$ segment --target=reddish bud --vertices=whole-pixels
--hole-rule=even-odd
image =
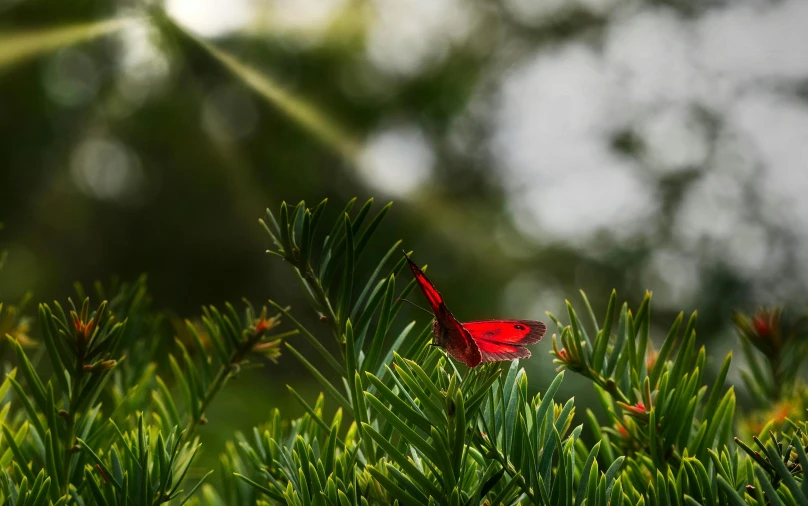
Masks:
[[[325,315],[323,315],[319,318],[321,322],[326,322],[328,321],[328,317]]]
[[[769,324],[765,319],[760,316],[756,316],[753,320],[754,327],[757,334],[761,336],[766,336],[770,334],[771,328]]]
[[[89,337],[92,333],[94,329],[95,325],[95,318],[91,318],[87,323],[84,328],[84,330],[85,338]]]
[[[74,327],[77,331],[80,330],[83,332],[84,325],[83,324],[77,313],[71,311],[71,316],[73,323]]]
[[[91,318],[87,323],[83,322],[79,316],[75,312],[71,312],[71,316],[74,328],[76,338],[82,341],[85,341],[92,335],[95,324],[95,318]]]
[[[271,324],[266,318],[261,318],[256,322],[255,329],[255,334],[262,334],[271,328]]]
[[[99,464],[95,464],[95,467],[98,472],[101,476],[102,479],[105,484],[109,482],[108,477]]]
[[[640,401],[633,405],[629,405],[618,401],[618,403],[626,414],[635,418],[647,420],[649,412],[644,403]]]

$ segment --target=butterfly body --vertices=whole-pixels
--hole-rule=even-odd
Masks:
[[[539,342],[547,329],[543,322],[531,320],[491,320],[460,323],[448,309],[442,297],[422,271],[407,257],[407,261],[424,295],[429,303],[435,318],[433,325],[434,345],[445,349],[451,357],[471,367],[487,362],[530,357],[531,353],[525,346]]]
[[[479,349],[474,343],[468,332],[455,318],[443,304],[439,316],[437,313],[433,325],[434,345],[445,349],[451,356],[457,360],[465,363],[471,367],[475,366],[482,362],[482,356]]]

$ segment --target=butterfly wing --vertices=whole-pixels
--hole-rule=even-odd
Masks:
[[[441,333],[440,345],[445,347],[448,353],[455,359],[464,363],[469,367],[473,367],[481,363],[482,359],[479,347],[469,332],[457,320],[447,308],[442,297],[431,282],[416,264],[405,255],[408,264],[420,288],[431,307],[437,323],[436,334]]]
[[[527,358],[531,356],[530,352],[525,346],[539,342],[547,330],[543,322],[528,320],[487,320],[464,323],[462,325],[470,334],[480,350],[482,362],[509,360],[520,358]]]
[[[506,343],[524,345],[537,343],[541,340],[546,331],[546,327],[544,323],[539,321],[525,320],[486,320],[464,323],[462,324],[469,332],[476,341],[482,339],[502,343]]]
[[[405,255],[406,260],[420,288],[423,293],[436,317],[438,317],[439,309],[442,305],[445,307],[444,302],[442,297],[431,282],[421,270],[410,258]]]
[[[532,354],[527,348],[516,345],[503,344],[480,340],[476,342],[481,355],[481,363],[511,360],[522,358],[529,358]]]
[[[460,322],[458,322],[447,308],[443,317],[438,317],[439,326],[444,328],[447,335],[445,341],[445,347],[448,353],[455,359],[464,363],[470,367],[475,367],[484,361],[481,349],[478,344]]]

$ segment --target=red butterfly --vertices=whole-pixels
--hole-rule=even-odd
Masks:
[[[434,340],[432,345],[444,348],[450,356],[470,367],[474,367],[485,362],[512,360],[519,358],[528,358],[532,355],[525,346],[539,342],[545,333],[546,327],[543,322],[530,320],[491,320],[460,323],[447,308],[442,297],[418,266],[407,257],[405,252],[405,257],[421,289],[430,305],[435,318],[433,325]]]

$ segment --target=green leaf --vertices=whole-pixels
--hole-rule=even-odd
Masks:
[[[311,263],[312,230],[311,225],[312,216],[309,209],[304,209],[302,227],[299,249],[300,247],[300,264],[301,268],[306,269]]]
[[[578,487],[574,502],[575,506],[581,506],[586,498],[587,486],[589,482],[589,478],[592,468],[594,462],[597,457],[602,441],[598,441],[593,447],[588,456],[581,473]]]
[[[28,417],[29,422],[32,424],[40,439],[45,437],[45,428],[39,417],[39,413],[33,405],[20,384],[11,375],[7,375],[7,379],[11,384],[19,400],[22,403]],[[32,477],[30,481],[34,481]]]
[[[70,388],[68,381],[65,375],[58,372],[68,370],[65,360],[69,359],[69,353],[60,340],[57,340],[59,336],[51,332],[51,318],[44,305],[40,304],[38,312],[42,335],[50,362],[55,372],[54,376],[63,392],[68,392]]]
[[[640,374],[647,374],[647,369],[646,356],[651,322],[650,311],[650,306],[651,300],[650,293],[646,291],[646,295],[634,321],[639,327],[639,338],[637,348],[635,370],[640,372]]]
[[[808,504],[808,497],[803,493],[794,477],[783,462],[780,452],[771,445],[766,445],[766,454],[769,460],[772,464],[777,475],[784,483],[798,504],[804,505]]]
[[[376,388],[378,393],[390,406],[394,411],[398,413],[408,422],[428,433],[433,425],[417,407],[415,403],[408,404],[397,395],[375,376],[369,373],[365,373],[367,377]],[[371,392],[365,392],[364,396],[372,396]]]
[[[300,245],[297,239],[301,237],[302,229],[303,215],[306,208],[305,201],[301,200],[295,206],[290,218],[290,226],[292,240],[293,244],[299,248]]]
[[[375,232],[394,203],[390,202],[382,208],[364,230],[357,243],[356,248],[356,257],[359,258]]]
[[[59,491],[63,485],[60,482],[61,459],[57,460],[57,455],[61,457],[61,452],[55,450],[60,449],[57,442],[55,442],[51,431],[47,431],[45,435],[46,462],[45,462],[47,471],[49,475],[54,477],[57,481],[52,488],[50,492],[51,500],[55,502],[59,499]]]
[[[548,412],[553,405],[553,400],[555,395],[560,387],[564,377],[564,371],[560,371],[551,383],[544,395],[538,408],[536,419],[540,422],[543,421]],[[550,416],[552,416],[552,412],[550,412]]]
[[[565,301],[570,320],[571,338],[570,344],[573,348],[578,356],[580,356],[584,364],[588,364],[592,348],[588,337],[580,322],[576,313],[569,300]],[[584,346],[588,349],[584,352]]]
[[[496,369],[493,373],[488,376],[484,382],[478,386],[474,392],[465,403],[466,409],[466,419],[474,419],[477,411],[485,400],[492,386],[500,376],[502,372],[502,369]]]
[[[608,504],[611,506],[621,506],[622,502],[622,484],[620,478],[617,478],[614,483],[611,487],[607,486],[606,494],[609,498]]]
[[[5,443],[11,451],[14,458],[19,465],[26,477],[32,482],[35,478],[32,471],[28,466],[29,459],[22,453],[17,441],[6,424],[2,424],[2,431],[5,439]]]
[[[374,466],[368,466],[367,469],[370,474],[401,503],[408,506],[422,506],[421,502],[414,498],[397,485],[384,474]]]
[[[317,227],[318,227],[323,212],[327,204],[328,199],[326,198],[319,203],[311,214],[311,218],[310,233],[309,243],[307,247],[310,252],[312,249],[312,245]]]
[[[755,468],[755,473],[758,479],[759,484],[763,488],[766,498],[772,506],[785,506],[783,502],[769,481],[769,477],[765,474],[761,468]]]
[[[291,226],[288,207],[285,201],[281,203],[280,212],[280,223],[279,221],[281,235],[280,236],[283,245],[283,249],[286,255],[291,255],[294,247],[291,234]]]
[[[393,303],[395,288],[395,275],[391,275],[388,280],[383,299],[381,312],[377,321],[376,329],[370,349],[365,359],[362,364],[362,371],[375,371],[378,367],[378,362],[387,332],[391,322],[391,310]]]
[[[758,360],[758,352],[755,351],[747,338],[741,337],[740,342],[749,366],[749,368],[755,381],[751,382],[754,386],[755,390],[759,390],[762,386],[766,393],[772,391],[771,378],[764,373]],[[766,401],[765,394],[763,394],[762,401]]]
[[[425,341],[424,339],[420,339],[424,334],[410,336],[416,322],[412,321],[403,329],[389,348],[387,353],[384,358],[379,364],[376,373],[377,376],[382,377],[385,370],[385,365],[391,362],[393,357],[394,352],[399,351],[404,357],[413,358],[407,353],[415,346],[416,348],[420,341]],[[431,330],[431,323],[429,327]]]
[[[346,378],[350,381],[354,376],[358,369],[358,352],[355,345],[354,333],[352,324],[350,319],[345,321],[344,340],[344,347],[343,352],[347,371]]]
[[[702,504],[697,501],[690,496],[685,494],[684,497],[684,501],[687,506],[702,506]]]
[[[258,491],[278,501],[284,501],[283,495],[278,493],[273,490],[261,485],[254,481],[243,475],[238,473],[234,473],[235,477],[245,482]]]
[[[345,261],[342,282],[342,290],[337,313],[343,329],[348,316],[351,305],[351,300],[355,267],[354,232],[353,232],[349,216],[344,214],[345,240]]]
[[[695,331],[691,331],[690,334],[685,334],[685,340],[681,349],[679,350],[673,365],[670,375],[670,382],[674,385],[678,385],[685,373],[693,363],[693,356],[695,345],[696,335]]]
[[[611,335],[611,331],[616,302],[616,292],[614,289],[610,296],[603,325],[595,340],[592,364],[593,369],[598,372],[603,372],[603,365],[606,352]],[[597,323],[592,312],[593,319],[597,329]],[[588,308],[589,304],[584,295],[584,297]]]
[[[808,455],[806,455],[806,452],[803,447],[802,442],[796,435],[792,440],[792,446],[794,447],[794,451],[797,453],[799,462],[802,470],[803,470],[802,489],[802,493],[806,496],[808,496],[808,480],[806,477],[805,470],[808,469]]]
[[[168,388],[160,376],[156,376],[156,380],[158,387],[157,393],[159,392],[170,417],[168,421],[170,425],[181,425],[181,419],[177,407],[172,398]]]
[[[714,413],[718,405],[721,394],[728,372],[732,358],[732,352],[730,351],[727,355],[718,374],[713,386],[710,396],[704,409],[704,413],[708,415]]]
[[[365,402],[364,389],[362,379],[360,373],[356,371],[352,382],[353,386],[352,395],[351,399],[354,403],[354,416],[357,421],[357,430],[363,446],[365,457],[368,462],[375,462],[375,453],[373,445],[368,439],[363,437],[362,430],[362,424],[368,422],[368,416]]]
[[[315,336],[311,334],[307,328],[298,321],[284,308],[272,300],[268,300],[269,304],[276,309],[290,322],[297,327],[301,334],[306,340],[326,361],[341,376],[345,377],[345,370],[329,351],[325,348]]]
[[[393,245],[385,254],[377,264],[371,275],[366,282],[351,314],[351,319],[356,319],[358,312],[375,283],[383,268],[391,256],[399,250],[402,241],[398,240]]]
[[[433,446],[408,426],[404,419],[398,416],[369,392],[364,394],[370,403],[399,433],[404,439],[426,458],[432,462],[438,462],[439,460],[436,450]]]
[[[178,383],[186,404],[186,408],[193,420],[199,420],[199,409],[198,405],[187,380],[185,374],[173,355],[169,353],[169,362],[176,380]]]
[[[524,376],[524,370],[522,369],[516,379],[509,383],[502,385],[506,392],[510,390],[510,394],[505,401],[505,412],[503,424],[504,433],[503,448],[506,455],[510,455],[513,450],[513,442],[512,442],[515,426],[517,410],[520,403],[520,399],[518,394],[518,390],[520,381]],[[515,360],[513,364],[518,363]]]
[[[95,462],[103,471],[112,484],[117,488],[115,489],[121,490],[122,486],[120,482],[116,479],[114,474],[110,470],[104,462],[83,439],[77,438],[77,442],[81,447],[85,451],[89,454],[91,460]]]
[[[441,492],[433,482],[423,474],[413,462],[403,454],[396,449],[394,445],[368,424],[364,424],[364,432],[368,435],[383,449],[388,457],[397,463],[407,474],[407,476],[411,478],[433,497],[438,499],[442,496]]]
[[[292,395],[295,399],[304,409],[313,420],[326,432],[330,432],[331,428],[329,426],[305,400],[297,392],[292,386],[287,384],[287,388]]]
[[[358,233],[374,202],[374,198],[369,198],[363,205],[358,212],[356,217],[353,221],[352,226],[352,231],[354,234]]]
[[[85,481],[89,486],[91,493],[93,496],[95,501],[98,505],[105,506],[109,504],[109,503],[104,496],[93,476],[93,473],[89,469],[85,469]]]
[[[614,481],[625,459],[624,455],[619,457],[615,459],[615,460],[608,469],[605,475],[606,481],[606,495],[608,496],[610,493],[614,484]]]
[[[486,496],[499,482],[504,475],[506,469],[501,468],[496,472],[482,484],[477,497],[482,498]],[[493,463],[492,466],[493,469]]]
[[[332,256],[330,261],[324,262],[321,269],[320,276],[323,286],[328,287],[331,285],[335,271],[334,267],[335,263],[341,259],[344,251],[344,243],[346,239],[344,233],[345,231],[340,219],[338,219],[331,236],[330,248]],[[356,217],[351,224],[351,230],[354,236],[358,233],[359,229],[373,202],[371,197],[360,209]],[[345,210],[342,216],[348,215],[350,209],[347,205]],[[351,202],[348,206],[352,207]],[[337,233],[338,230],[343,233]]]
[[[744,500],[724,478],[723,476],[717,474],[716,479],[719,489],[723,491],[725,496],[729,502],[733,506],[745,506],[748,504]]]
[[[45,388],[42,382],[21,346],[12,336],[6,335],[7,339],[14,350],[18,360],[20,370],[25,378],[32,395],[40,410],[44,411],[46,408]]]
[[[259,219],[259,223],[263,226],[265,230],[276,245],[282,252],[283,248],[283,244],[281,240],[282,234],[279,224],[271,210],[268,207],[266,210],[266,214],[270,224],[271,228],[261,219]]]
[[[676,342],[679,330],[683,319],[684,313],[680,312],[671,327],[657,356],[656,362],[650,375],[652,388],[658,386],[658,382],[666,365],[667,358]]]
[[[300,362],[324,387],[345,409],[352,413],[352,408],[351,404],[333,385],[333,384],[324,377],[315,366],[314,366],[307,360],[290,344],[287,341],[285,344],[287,348]]]
[[[455,407],[454,412],[454,444],[452,450],[452,462],[455,475],[460,477],[461,473],[461,463],[464,455],[466,428],[466,422],[464,401],[462,392],[458,390],[455,395],[454,400]]]
[[[209,470],[191,489],[181,501],[179,506],[183,506],[194,494],[209,476],[215,471]]]

